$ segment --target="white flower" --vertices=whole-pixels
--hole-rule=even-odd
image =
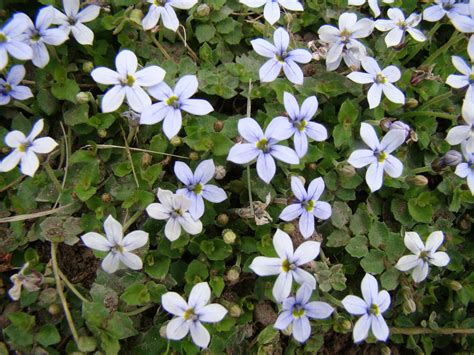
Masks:
[[[155,27],[161,16],[163,23],[164,27],[173,31],[176,32],[179,26],[179,21],[173,8],[187,10],[193,7],[197,2],[197,0],[147,0],[151,5],[147,14],[142,21],[142,25],[144,30],[149,30]]]
[[[390,130],[383,138],[380,143],[373,127],[366,123],[361,123],[360,135],[365,144],[371,149],[365,149],[355,150],[349,157],[348,162],[356,168],[360,168],[369,165],[366,174],[366,181],[369,187],[372,192],[379,190],[382,187],[384,171],[393,178],[398,178],[403,173],[403,164],[395,157],[390,154],[402,144],[405,140],[405,133],[401,130]]]
[[[34,24],[28,16],[24,15],[25,19],[28,23],[28,27],[25,31],[27,38],[27,42],[31,47],[33,51],[33,56],[32,61],[35,66],[42,68],[46,66],[50,59],[46,44],[56,46],[60,45],[68,39],[68,32],[60,28],[49,28],[54,20],[55,11],[52,5],[41,9],[38,14]]]
[[[191,291],[187,303],[177,292],[168,292],[163,295],[161,299],[163,308],[170,313],[176,316],[167,324],[166,331],[166,338],[173,340],[181,340],[190,332],[193,341],[196,345],[202,348],[207,348],[210,341],[210,334],[201,322],[208,323],[216,323],[222,320],[228,311],[220,304],[209,304],[211,293],[209,286],[206,282],[202,282],[195,285]]]
[[[405,104],[405,97],[404,93],[392,84],[401,78],[401,73],[399,69],[393,65],[389,66],[382,70],[380,68],[374,58],[366,57],[362,61],[362,66],[367,73],[357,71],[350,73],[347,77],[353,81],[362,84],[368,84],[372,83],[372,85],[368,91],[367,96],[370,108],[372,109],[380,105],[382,93],[391,101],[400,104]]]
[[[295,297],[290,297],[283,301],[282,310],[274,326],[276,329],[283,330],[287,328],[291,323],[293,336],[298,342],[303,343],[311,336],[311,326],[308,318],[317,319],[325,319],[329,317],[334,310],[328,303],[316,301],[309,302],[312,294],[312,289],[307,284],[303,284],[298,290]]]
[[[15,65],[10,68],[5,80],[0,78],[0,105],[5,105],[9,103],[12,98],[18,100],[25,100],[29,98],[33,97],[30,87],[19,85],[23,79],[25,75],[25,70],[24,66],[20,65]]]
[[[408,32],[414,40],[421,42],[426,41],[426,36],[419,30],[415,28],[421,22],[422,16],[416,13],[412,13],[406,20],[402,11],[397,8],[390,8],[387,13],[390,20],[381,19],[375,22],[375,27],[381,31],[390,31],[385,37],[385,40],[387,47],[396,46],[400,45],[404,41],[405,33]]]
[[[465,125],[461,125],[454,127],[449,130],[447,135],[446,140],[450,145],[465,144],[465,147],[468,152],[474,153],[474,101],[472,104],[468,104],[464,103],[462,107],[462,115]]]
[[[21,166],[21,171],[23,174],[33,177],[39,166],[39,160],[36,154],[46,154],[51,152],[58,144],[50,137],[35,138],[40,134],[43,129],[44,125],[43,119],[39,119],[34,125],[30,133],[27,137],[21,132],[16,130],[8,133],[5,137],[5,142],[9,147],[14,149],[11,153],[2,160],[0,164],[0,172],[4,172],[9,171],[16,167],[20,162]]]
[[[474,194],[474,152],[468,152],[465,144],[461,144],[461,149],[466,161],[458,164],[455,171],[456,175],[462,178],[467,178],[467,184],[473,196]]]
[[[304,11],[303,6],[300,1],[294,0],[240,0],[240,2],[251,8],[257,8],[265,5],[264,10],[264,19],[272,25],[277,22],[280,18],[280,6],[286,9],[293,11]]]
[[[83,45],[92,45],[94,38],[94,32],[83,24],[92,21],[97,18],[100,12],[100,6],[94,5],[88,5],[79,12],[80,0],[63,0],[63,6],[65,13],[63,13],[56,9],[54,9],[54,17],[53,24],[59,25],[67,34],[72,33],[77,42]]]
[[[434,0],[434,5],[428,7],[424,9],[423,14],[423,19],[430,22],[435,22],[439,21],[446,15],[451,21],[454,26],[461,32],[468,32],[466,33],[474,32],[474,20],[470,16],[469,5],[464,3],[456,2],[456,0]]]
[[[454,74],[449,75],[446,81],[447,84],[456,89],[464,88],[467,87],[467,89],[463,106],[463,110],[466,105],[471,107],[466,107],[466,109],[472,110],[472,106],[474,106],[474,81],[472,80],[474,77],[474,66],[468,64],[465,60],[458,56],[452,56],[452,62],[454,66],[462,75]],[[469,56],[472,63],[474,60],[474,35],[472,35],[469,40],[467,50]]]
[[[370,328],[375,338],[381,341],[387,341],[389,334],[389,329],[382,315],[389,307],[391,302],[390,295],[386,290],[378,291],[378,286],[377,281],[373,275],[366,274],[361,283],[361,288],[363,299],[359,297],[351,295],[346,296],[342,301],[342,303],[347,312],[353,315],[362,315],[356,323],[353,330],[353,338],[355,343],[362,342],[367,336]]]
[[[378,0],[368,0],[368,3],[370,8],[374,14],[375,18],[379,16],[381,12],[378,4]],[[367,0],[349,0],[347,5],[351,5],[360,6],[367,2]],[[382,3],[386,3],[390,4],[394,2],[394,0],[381,0],[384,2]]]
[[[11,276],[10,280],[14,285],[9,289],[8,294],[12,300],[16,301],[20,300],[22,287],[24,287],[30,292],[32,292],[40,290],[40,286],[43,282],[43,276],[38,272],[34,270],[30,273],[26,274],[26,272],[29,267],[29,263],[27,261],[22,267],[19,272]]]
[[[8,54],[17,59],[22,60],[29,60],[33,58],[33,52],[30,46],[24,42],[25,38],[24,32],[28,26],[28,21],[25,20],[26,15],[22,13],[15,14],[11,20],[4,24],[3,28],[0,28],[0,70],[4,69],[8,63]]]
[[[418,283],[426,279],[429,271],[429,264],[430,264],[440,267],[444,267],[449,263],[450,259],[447,253],[443,252],[437,252],[437,249],[440,247],[444,240],[444,236],[441,231],[437,231],[430,234],[426,242],[426,247],[423,243],[417,232],[406,232],[404,239],[405,246],[414,254],[401,257],[395,266],[399,271],[408,271],[413,269],[412,274],[413,280]]]
[[[177,195],[168,190],[164,190],[159,188],[157,194],[158,198],[161,203],[152,203],[145,209],[150,217],[159,220],[167,220],[165,228],[165,236],[171,241],[177,240],[181,234],[181,228],[191,235],[199,234],[202,230],[202,225],[201,221],[193,219],[189,211],[188,211],[192,202],[186,197],[182,195]]]
[[[348,68],[360,68],[361,59],[367,55],[366,47],[357,39],[368,37],[374,30],[374,21],[365,18],[358,20],[356,14],[352,13],[342,13],[339,18],[338,23],[339,29],[331,25],[325,25],[319,28],[318,33],[321,41],[326,43],[330,46],[326,56],[326,62],[327,70],[336,70],[339,66],[343,58]]]
[[[273,296],[277,302],[282,302],[290,295],[293,279],[300,285],[306,284],[312,289],[316,289],[316,281],[313,275],[299,267],[313,260],[319,255],[320,249],[320,243],[313,241],[307,241],[303,243],[294,251],[291,239],[286,233],[278,229],[273,238],[273,244],[278,257],[274,258],[260,256],[255,258],[249,267],[259,276],[263,276],[278,275],[278,276],[273,288]]]
[[[111,89],[107,91],[102,100],[102,112],[112,112],[118,109],[123,102],[126,96],[130,108],[137,112],[141,113],[146,107],[151,105],[151,100],[148,94],[142,87],[150,87],[159,84],[163,79],[165,75],[165,71],[158,66],[152,65],[137,71],[138,63],[136,55],[131,50],[121,50],[115,58],[116,71],[103,67],[98,67],[91,72],[91,75],[96,82],[107,85],[114,85]]]
[[[205,115],[213,111],[213,107],[206,100],[200,99],[194,99],[190,98],[198,91],[198,78],[194,75],[185,75],[177,81],[174,91],[164,81],[148,89],[149,94],[161,102],[159,102],[145,108],[142,113],[140,119],[140,124],[144,124],[149,125],[157,123],[163,120],[163,130],[166,136],[170,139],[179,133],[182,125],[182,115],[181,111],[200,116]]]
[[[148,233],[139,230],[130,233],[123,237],[123,229],[121,224],[110,215],[109,215],[104,223],[105,237],[95,232],[91,232],[84,234],[81,238],[84,244],[88,247],[92,249],[105,252],[109,252],[102,262],[102,268],[108,273],[113,273],[119,269],[122,263],[127,267],[133,270],[138,270],[142,269],[143,265],[141,258],[135,254],[130,252],[142,247],[148,242]]]

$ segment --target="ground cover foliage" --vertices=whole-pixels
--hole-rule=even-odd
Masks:
[[[395,85],[405,94],[404,105],[384,99],[374,108],[369,108],[366,85],[360,85],[346,76],[353,71],[344,64],[328,72],[325,61],[328,48],[318,41],[318,29],[326,24],[335,25],[343,12],[374,19],[370,6],[348,6],[347,0],[303,1],[304,12],[285,10],[273,26],[264,19],[262,7],[252,8],[233,0],[203,0],[186,10],[175,9],[181,25],[175,33],[160,22],[145,32],[141,23],[151,4],[134,0],[86,1],[101,8],[99,16],[86,24],[94,33],[92,45],[81,45],[71,32],[69,40],[57,46],[48,45],[50,61],[43,66],[11,58],[2,73],[5,78],[13,64],[24,64],[26,71],[22,84],[30,87],[33,96],[21,101],[14,97],[1,107],[0,142],[3,160],[12,151],[4,137],[15,129],[27,135],[41,117],[44,121],[42,136],[52,137],[58,145],[42,156],[38,171],[14,169],[0,174],[0,293],[0,355],[13,351],[41,353],[200,353],[299,353],[320,351],[324,353],[431,353],[435,351],[467,352],[472,350],[474,286],[472,228],[472,206],[474,198],[466,179],[455,175],[455,166],[462,161],[460,147],[446,142],[447,131],[462,123],[464,88],[454,89],[445,83],[448,76],[457,72],[451,58],[454,54],[467,60],[469,35],[458,31],[447,17],[435,22],[422,21],[418,27],[428,39],[420,43],[407,35],[402,44],[386,48],[385,33],[375,30],[360,40],[382,69],[394,64],[402,73]],[[115,57],[125,48],[137,56],[140,69],[158,66],[166,72],[163,81],[173,89],[182,76],[196,75],[199,85],[193,98],[209,101],[214,111],[198,115],[183,111],[182,127],[177,134],[165,130],[164,123],[140,124],[140,114],[130,110],[126,100],[117,110],[104,110],[103,96],[110,85],[96,84],[90,72],[99,67],[115,69]],[[240,120],[251,116],[263,129],[277,116],[293,117],[284,104],[285,93],[294,95],[300,106],[307,97],[317,96],[318,112],[311,120],[325,126],[328,137],[317,142],[310,138],[306,154],[298,154],[299,163],[290,165],[277,159],[275,176],[269,177],[254,164],[237,164],[228,160],[230,149],[244,145]],[[365,181],[366,169],[356,169],[347,161],[354,151],[366,148],[360,135],[362,123],[372,126],[380,140],[397,120],[406,139],[393,153],[403,165],[403,174],[395,178],[385,174],[382,188],[369,187]],[[274,246],[282,232],[288,234],[292,249],[310,241],[321,250],[300,267],[316,278],[315,290],[296,276],[290,294],[274,295],[275,276],[258,276],[257,257],[279,258],[282,249]],[[290,34],[290,49],[301,48],[312,52],[312,61],[301,65],[305,82],[296,85],[284,75],[263,83],[258,69],[268,60],[255,52],[250,41],[261,38],[272,42],[273,34],[280,26]],[[211,338],[202,351],[194,333],[178,341],[167,339],[166,328],[174,314],[194,323],[199,314],[174,312],[162,302],[179,295],[197,312],[190,294],[193,287],[206,294],[204,282],[210,286],[210,298],[203,295],[199,302],[217,304],[226,309],[219,319],[201,318]],[[224,189],[226,198],[214,203],[204,196],[204,211],[189,210],[203,226],[184,224],[180,233],[167,231],[165,218],[149,206],[167,201],[162,191],[184,189],[199,194],[206,183]],[[361,296],[361,281],[372,282],[372,274],[379,290],[388,290],[390,306],[385,309],[382,298],[368,302],[368,315],[383,315],[391,332],[386,342],[374,331],[354,345],[353,329],[358,319],[342,301],[349,295]],[[449,254],[449,262],[444,268],[431,265],[425,279],[395,267],[401,258],[420,251],[407,242],[406,232],[417,232],[424,243],[431,234],[440,230],[444,238],[434,249]],[[301,200],[294,187],[302,182],[305,189],[317,178],[323,178],[323,192],[314,198],[330,205],[329,215],[318,216],[314,233],[301,229],[298,219],[285,221],[279,218],[284,208]],[[299,324],[281,331],[274,327],[279,311],[289,310],[296,320],[309,312],[294,306],[299,294],[310,293],[311,301],[328,303],[331,313],[311,320],[310,338],[296,341]],[[139,230],[141,242],[123,248],[121,239],[96,252],[86,246],[88,232],[110,236],[104,223],[110,215],[123,226],[124,235]],[[63,3],[55,0],[26,1],[0,0],[0,22],[5,23],[20,11],[34,19],[40,8],[51,5],[63,12]],[[194,173],[200,163],[212,159],[216,169],[207,180],[189,184],[177,173],[176,162],[186,163]],[[132,252],[140,258],[116,271],[101,261],[109,252]],[[381,3],[382,19],[390,7],[401,8],[407,17],[414,12],[422,13],[431,3],[395,0],[392,4]],[[301,266],[296,262],[278,266],[287,272]],[[293,139],[284,139],[277,144],[294,148]],[[173,195],[184,211],[188,203]],[[276,299],[297,296],[282,305]],[[305,210],[312,210],[305,190]],[[464,106],[466,123],[471,109]]]

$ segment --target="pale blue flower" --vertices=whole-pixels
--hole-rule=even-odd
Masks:
[[[267,257],[259,256],[254,259],[249,267],[252,270],[259,276],[265,276],[278,275],[277,279],[272,290],[273,296],[277,302],[282,302],[290,295],[293,279],[300,285],[306,284],[312,289],[316,289],[316,280],[313,275],[301,268],[301,266],[313,260],[319,255],[320,249],[320,243],[315,241],[307,241],[303,243],[294,251],[292,241],[288,234],[278,229],[273,238],[273,244],[278,257]]]
[[[467,149],[466,144],[462,144],[461,149],[465,158],[465,162],[463,162],[457,165],[455,172],[456,175],[462,178],[467,178],[467,183],[470,190],[474,196],[474,152],[469,152]]]
[[[302,182],[298,177],[292,176],[291,182],[292,191],[298,201],[284,208],[279,217],[281,219],[285,221],[291,221],[299,217],[299,230],[305,239],[309,238],[314,233],[315,229],[314,219],[317,218],[325,220],[329,218],[332,213],[332,209],[328,202],[318,201],[323,192],[325,187],[324,180],[320,177],[313,180],[306,191]]]
[[[270,58],[259,70],[260,82],[270,82],[274,81],[283,69],[286,76],[292,83],[302,85],[304,78],[303,70],[295,63],[309,63],[312,58],[311,54],[308,50],[302,49],[296,49],[288,51],[289,42],[290,38],[288,33],[284,28],[280,27],[275,31],[273,36],[274,44],[260,38],[251,41],[252,47],[259,55]]]
[[[204,213],[205,208],[203,199],[216,203],[224,201],[227,197],[225,191],[221,188],[214,185],[207,184],[213,177],[215,173],[215,166],[213,160],[209,159],[201,162],[197,167],[194,174],[188,166],[184,162],[175,162],[174,171],[177,177],[185,186],[185,188],[179,189],[175,193],[186,196],[191,201],[191,205],[189,208],[189,212],[194,219],[199,219]]]
[[[467,88],[463,105],[463,110],[472,111],[474,106],[474,83],[471,78],[474,76],[474,66],[465,61],[464,59],[459,56],[452,56],[452,62],[454,66],[461,74],[452,74],[447,77],[446,83],[450,86],[456,89]],[[474,35],[472,35],[469,40],[467,50],[471,64],[474,60]]]
[[[210,335],[206,328],[201,323],[216,323],[222,320],[228,311],[220,304],[209,304],[211,293],[209,286],[206,282],[202,282],[195,285],[190,292],[188,302],[186,302],[177,292],[167,292],[162,296],[161,301],[163,308],[170,313],[176,316],[166,325],[166,338],[173,340],[181,340],[190,332],[193,341],[196,345],[202,348],[206,348],[209,344],[210,340]]]
[[[190,99],[198,90],[198,81],[196,75],[187,75],[179,79],[175,87],[174,91],[164,82],[152,87],[148,91],[153,97],[160,101],[144,109],[140,119],[140,123],[149,125],[157,123],[163,120],[163,130],[166,136],[170,139],[177,135],[182,125],[182,117],[181,110],[194,115],[205,115],[213,111],[213,107],[206,100],[200,99]]]
[[[434,4],[424,9],[423,14],[423,20],[431,22],[438,22],[446,15],[451,21],[454,27],[461,32],[468,32],[466,33],[474,32],[474,21],[471,17],[468,4],[453,0],[434,0]]]
[[[27,15],[20,13],[16,13],[11,20],[4,24],[3,28],[0,28],[0,70],[4,69],[8,63],[8,55],[20,60],[29,60],[33,58],[33,52],[30,46],[24,42],[26,38],[24,33],[28,26]]]
[[[194,6],[197,2],[197,0],[166,0],[162,1],[152,0],[147,0],[151,5],[147,14],[142,21],[142,25],[144,30],[149,30],[153,28],[157,25],[160,18],[161,17],[164,27],[173,31],[176,32],[179,26],[179,21],[175,12],[174,8],[186,10]]]
[[[390,295],[386,290],[378,291],[378,283],[374,276],[366,274],[361,283],[361,288],[363,299],[359,297],[351,295],[346,296],[342,301],[342,303],[347,312],[353,315],[362,315],[356,323],[353,330],[353,337],[355,344],[367,338],[370,329],[377,340],[386,341],[389,335],[389,329],[382,315],[389,307],[391,302]]]
[[[280,6],[286,9],[293,11],[303,11],[303,5],[297,0],[240,0],[240,2],[252,8],[256,8],[260,7],[264,5],[264,19],[272,25],[277,22],[280,18],[281,11]]]
[[[0,105],[5,105],[9,103],[12,99],[21,100],[25,100],[34,96],[28,86],[19,85],[23,79],[25,75],[25,69],[23,65],[16,65],[11,67],[6,77],[6,80],[0,78]]]
[[[399,129],[391,130],[386,134],[380,143],[373,127],[366,123],[361,123],[360,135],[365,144],[371,149],[365,149],[355,150],[349,157],[348,162],[356,168],[360,168],[369,165],[366,174],[366,181],[369,187],[372,192],[379,190],[383,183],[383,176],[385,172],[394,179],[400,177],[403,171],[403,165],[397,158],[390,154],[402,144],[405,142],[405,132]]]
[[[227,159],[228,160],[238,164],[245,164],[257,159],[257,174],[264,182],[269,183],[275,174],[276,170],[275,158],[289,164],[298,164],[299,160],[295,151],[290,148],[277,144],[280,141],[289,138],[293,132],[284,129],[287,127],[288,119],[281,117],[276,117],[269,124],[264,133],[256,121],[252,118],[244,118],[239,120],[238,125],[239,134],[249,143],[239,143],[233,146],[230,150]]]
[[[311,336],[311,327],[309,319],[325,319],[329,317],[334,310],[330,305],[324,302],[317,301],[309,302],[312,294],[312,289],[307,284],[303,284],[298,290],[295,297],[290,297],[283,301],[282,310],[274,326],[276,329],[283,330],[287,328],[291,323],[293,336],[299,343],[304,343]]]

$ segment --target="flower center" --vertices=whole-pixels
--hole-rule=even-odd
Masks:
[[[166,0],[154,0],[153,5],[157,6],[161,6],[165,4],[166,2]]]
[[[302,132],[304,131],[306,126],[307,126],[307,122],[306,120],[302,120],[300,121],[294,122],[294,127],[298,129],[301,133]]]
[[[315,202],[314,200],[309,200],[309,201],[305,203],[305,208],[308,212],[312,212],[314,210]]]
[[[177,109],[178,107],[179,109],[179,104],[178,97],[174,95],[173,95],[169,97],[165,100],[166,105],[171,106]]]
[[[7,38],[5,34],[0,32],[0,43],[3,43],[7,41]]]
[[[41,39],[41,37],[38,31],[35,31],[32,35],[30,39],[32,40],[30,41],[37,42]]]
[[[421,259],[424,261],[428,261],[430,257],[429,256],[429,252],[424,250],[420,252],[419,257]]]
[[[176,217],[181,216],[185,213],[184,212],[182,209],[178,208],[179,209],[174,209],[174,211],[172,213],[173,217]]]
[[[125,82],[125,85],[132,87],[133,86],[135,82],[135,78],[132,75],[128,74]]]
[[[302,317],[305,313],[305,312],[304,308],[299,305],[296,305],[294,308],[292,313],[294,318],[298,318]]]
[[[8,83],[5,83],[1,89],[1,92],[6,93],[4,94],[8,94],[12,89],[12,86]]]
[[[382,151],[383,152],[378,153],[377,159],[379,163],[383,163],[386,159],[388,155],[387,153]]]
[[[71,16],[67,18],[67,20],[70,25],[72,26],[76,25],[77,21],[76,18],[75,18]]]
[[[407,27],[407,25],[405,21],[404,20],[400,20],[402,21],[397,22],[397,26],[401,28],[403,30],[405,30]]]
[[[292,263],[290,263],[288,259],[284,259],[282,263],[282,271],[286,273],[290,271],[291,270],[295,269],[297,267]]]
[[[24,143],[20,144],[17,148],[18,151],[22,153],[25,153],[31,145],[29,142]]]
[[[265,138],[263,138],[257,142],[256,145],[257,149],[259,149],[266,153],[267,152],[269,151],[269,147],[268,140]]]
[[[344,30],[340,32],[341,41],[346,44],[350,41],[352,34],[349,30],[345,29]]]
[[[372,304],[369,310],[370,313],[376,316],[379,316],[380,315],[380,311],[378,305],[374,304]]]
[[[198,318],[196,314],[195,315],[194,310],[192,307],[184,312],[183,317],[186,320],[197,320]]]
[[[375,81],[380,84],[384,84],[387,83],[388,80],[387,79],[383,74],[379,73],[380,74],[377,74]]]
[[[280,54],[276,54],[275,57],[276,60],[281,63],[284,63],[286,56],[287,58],[287,54],[288,53],[284,52]]]
[[[117,245],[114,246],[112,250],[115,252],[119,253],[123,253],[124,251],[124,250],[123,246],[117,244]]]
[[[191,186],[191,192],[192,190],[195,194],[200,195],[203,189],[203,188],[202,184],[199,183],[193,186]]]

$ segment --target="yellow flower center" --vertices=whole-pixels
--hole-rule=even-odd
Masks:
[[[378,74],[377,74],[376,78],[376,82],[382,84],[386,83],[388,82],[387,78],[382,74],[380,73]]]
[[[28,145],[29,144],[20,144],[17,149],[18,149],[19,152],[24,153],[27,151]]]
[[[306,203],[305,208],[308,212],[312,212],[314,209],[315,204],[314,200],[311,200]]]
[[[119,245],[115,245],[113,248],[113,250],[119,253],[123,253],[124,251],[124,250],[123,246]]]
[[[296,306],[293,310],[293,312],[292,313],[294,318],[298,318],[302,317],[305,313],[305,310],[302,308],[298,306]]]
[[[474,73],[471,73],[469,76],[469,80],[472,82],[474,82]]]
[[[257,149],[259,149],[265,152],[268,148],[268,140],[264,138],[263,138],[257,142],[256,145]]]
[[[4,35],[6,34],[0,33],[0,43],[3,43],[7,41],[7,37]]]
[[[198,183],[199,184],[195,185],[193,189],[191,190],[195,193],[199,195],[200,194],[201,194],[203,188],[202,184]]]
[[[345,43],[349,42],[352,34],[349,30],[345,29],[344,30],[340,32],[341,41],[344,43]]]
[[[166,105],[175,107],[176,109],[177,107],[178,101],[178,97],[174,95],[173,95],[169,97],[165,100]]]
[[[302,121],[295,122],[294,125],[300,132],[304,131],[304,130],[307,125],[307,121],[305,120],[300,120]]]
[[[295,268],[294,264],[290,263],[288,259],[284,259],[286,260],[283,260],[282,265],[281,264],[282,271],[286,273]]]
[[[372,304],[370,308],[370,313],[375,314],[373,315],[378,316],[380,315],[380,311],[378,305],[374,304]]]
[[[386,159],[388,155],[386,152],[381,152],[378,154],[378,158],[377,158],[379,163],[383,163]]]
[[[183,317],[186,320],[193,320],[197,319],[197,317],[195,313],[193,308],[190,308],[184,312]]]
[[[130,86],[130,87],[134,85],[135,81],[135,78],[131,75],[129,74],[128,76],[127,74],[126,85]]]

